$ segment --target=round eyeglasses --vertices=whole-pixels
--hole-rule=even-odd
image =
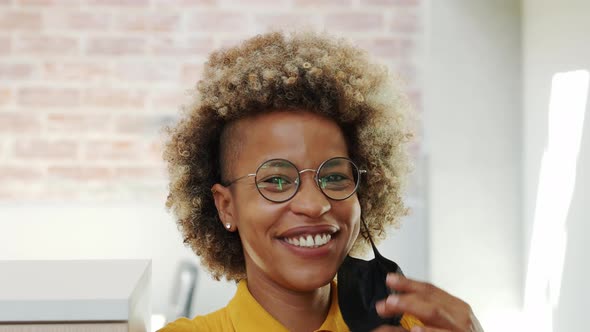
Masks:
[[[255,173],[248,174],[228,182],[223,185],[227,187],[238,181],[248,177],[255,177],[255,182],[258,192],[266,199],[272,202],[281,203],[289,200],[295,196],[301,184],[301,174],[305,172],[315,172],[314,181],[323,194],[330,199],[338,201],[347,199],[357,191],[360,180],[360,175],[367,172],[364,170],[360,170],[353,161],[345,157],[333,157],[321,163],[317,170],[311,169],[304,169],[300,171],[292,162],[284,159],[273,159],[263,162],[258,168]]]

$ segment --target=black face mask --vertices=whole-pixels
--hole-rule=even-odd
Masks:
[[[372,246],[375,258],[369,261],[364,260],[347,256],[338,271],[337,277],[338,285],[338,301],[342,315],[346,323],[352,332],[363,332],[370,331],[382,325],[391,325],[400,326],[401,315],[385,319],[380,317],[376,311],[376,303],[381,300],[385,299],[389,294],[396,293],[389,290],[386,285],[386,277],[388,273],[397,273],[403,275],[402,271],[396,263],[387,259],[380,254],[369,235],[369,239]],[[368,233],[368,229],[362,218],[361,221]]]

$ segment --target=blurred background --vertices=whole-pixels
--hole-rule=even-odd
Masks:
[[[429,281],[470,303],[487,331],[583,331],[585,310],[590,306],[589,270],[585,235],[590,233],[589,219],[590,153],[587,104],[590,63],[590,2],[583,0],[445,0],[0,0],[0,260],[140,258],[152,258],[152,312],[157,315],[153,328],[180,315],[203,314],[224,306],[234,293],[235,284],[210,280],[193,253],[184,247],[173,218],[164,208],[167,180],[161,154],[163,127],[178,120],[180,105],[187,103],[209,52],[271,29],[315,29],[350,39],[401,77],[419,118],[417,139],[410,148],[415,165],[406,199],[413,211],[380,247],[382,253],[398,262],[410,277]]]

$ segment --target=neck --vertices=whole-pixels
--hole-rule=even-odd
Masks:
[[[247,272],[248,288],[252,295],[265,310],[290,331],[312,331],[318,329],[322,324],[326,318],[330,307],[330,284],[325,285],[317,289],[306,292],[300,292],[291,290],[279,285],[275,282],[262,275],[251,275]]]

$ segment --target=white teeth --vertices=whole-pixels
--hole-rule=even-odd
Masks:
[[[314,240],[315,245],[320,245],[324,244],[322,240],[322,237],[318,234],[316,234]]]
[[[283,239],[288,243],[295,246],[313,248],[325,245],[331,240],[331,234],[316,234],[315,236],[309,235],[297,237]]]
[[[310,235],[307,236],[306,246],[310,247],[313,246],[314,246],[314,241],[312,236]]]

